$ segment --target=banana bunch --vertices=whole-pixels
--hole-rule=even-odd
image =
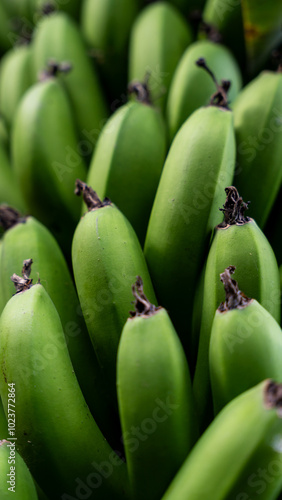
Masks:
[[[282,211],[282,73],[281,0],[157,0],[0,0],[0,499],[51,500],[282,500],[282,246],[281,237]]]

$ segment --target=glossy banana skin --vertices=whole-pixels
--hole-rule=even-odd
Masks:
[[[104,398],[102,377],[98,362],[91,343],[83,317],[73,280],[62,252],[58,244],[48,229],[31,215],[22,219],[4,233],[2,240],[2,248],[0,268],[0,295],[3,299],[3,307],[15,292],[14,285],[10,278],[15,271],[19,275],[21,271],[21,264],[28,256],[32,256],[33,262],[30,276],[35,283],[40,277],[40,282],[49,295],[57,310],[62,324],[68,349],[75,373],[89,408],[106,437],[111,441],[113,433],[113,428],[110,403]]]
[[[147,72],[151,73],[150,82],[150,88],[152,92],[152,99],[154,104],[164,112],[169,88],[173,75],[174,71],[181,56],[186,48],[192,42],[192,34],[191,29],[185,18],[174,6],[162,1],[147,6],[143,8],[137,17],[132,27],[129,46],[128,81],[137,80],[142,82]],[[154,36],[147,36],[151,32]]]
[[[213,500],[240,500],[254,498],[258,494],[264,500],[276,498],[281,488],[281,473],[277,473],[277,467],[281,467],[281,455],[279,443],[282,431],[281,411],[278,406],[271,409],[265,402],[265,388],[271,381],[266,380],[239,395],[224,407],[200,438],[172,482],[162,500],[193,500],[213,498]],[[273,466],[273,472],[270,481],[263,481],[259,479],[259,471],[266,471]],[[265,488],[261,488],[262,481]]]
[[[232,179],[235,163],[235,142],[232,113],[226,109],[209,106],[195,111],[181,127],[172,144],[165,162],[152,209],[145,240],[144,251],[159,303],[169,311],[170,316],[187,352],[189,343],[189,334],[195,289],[214,226],[220,222],[221,216],[218,208],[223,203],[224,187],[227,179]]]
[[[278,265],[272,249],[267,239],[254,220],[250,219],[247,223],[240,225],[230,225],[225,228],[216,228],[207,259],[204,283],[202,314],[198,353],[195,374],[193,381],[193,387],[198,409],[200,426],[203,430],[207,424],[208,420],[212,418],[211,411],[212,406],[208,362],[208,354],[212,322],[217,308],[224,299],[224,291],[220,279],[220,275],[229,265],[236,266],[236,280],[240,284],[240,288],[247,296],[256,299],[280,324],[280,289]]]
[[[88,54],[85,42],[78,26],[69,15],[61,11],[57,11],[51,15],[44,17],[38,22],[33,39],[33,66],[34,78],[37,79],[39,74],[45,69],[48,60],[52,59],[59,63],[66,62],[71,64],[72,69],[69,73],[60,76],[60,81],[68,93],[72,106],[79,139],[73,147],[74,152],[80,151],[87,161],[96,143],[97,138],[107,118],[109,113],[103,91],[94,66]]]
[[[10,131],[12,123],[19,102],[25,91],[32,85],[31,68],[31,49],[29,45],[22,45],[15,48],[11,48],[1,59],[0,70],[0,112],[3,116]]]
[[[271,71],[263,71],[242,90],[233,104],[234,120],[237,148],[237,164],[234,182],[242,197],[251,201],[252,214],[258,225],[263,229],[268,218],[272,207],[281,187],[282,177],[281,166],[282,144],[282,73]]]
[[[179,61],[174,73],[168,95],[166,114],[168,125],[170,141],[171,141],[185,120],[199,107],[207,105],[214,90],[214,83],[208,74],[198,67],[195,63],[199,58],[203,57],[219,82],[223,79],[231,81],[231,86],[229,94],[229,102],[231,107],[241,88],[242,84],[242,78],[240,69],[236,60],[230,50],[222,44],[216,43],[209,40],[198,40],[189,45]]]
[[[140,500],[146,498],[152,500],[159,499],[176,473],[193,446],[198,436],[191,382],[187,361],[177,334],[165,309],[159,308],[149,316],[143,315],[127,319],[123,329],[118,350],[117,363],[117,391],[127,466],[132,489],[132,498]]]
[[[141,275],[149,300],[156,304],[155,295],[143,253],[138,239],[130,223],[119,209],[113,204],[109,204],[85,213],[78,224],[74,234],[72,246],[72,260],[75,283],[81,307],[93,346],[105,377],[111,401],[116,401],[116,358],[118,345],[122,329],[132,307],[132,299],[131,286],[135,281],[137,275]]]
[[[13,498],[16,500],[38,500],[38,497],[33,479],[27,466],[22,458],[15,448],[15,441],[0,440],[0,495],[2,500]]]
[[[95,59],[96,66],[103,81],[103,89],[107,88],[108,98],[112,102],[125,91],[127,84],[127,61],[129,37],[132,24],[139,10],[138,0],[84,0],[81,5],[80,24],[82,33]]]
[[[80,201],[73,196],[73,188],[76,177],[80,176],[84,179],[86,175],[86,167],[83,157],[76,152],[77,142],[78,141],[71,108],[68,98],[65,91],[55,77],[34,85],[26,92],[18,107],[13,128],[11,141],[13,165],[17,181],[21,188],[28,211],[50,229],[57,239],[67,257],[68,255],[73,233],[80,216]]]
[[[82,486],[98,499],[117,498],[128,498],[126,491],[127,485],[127,473],[125,465],[108,444],[90,413],[79,387],[68,352],[60,319],[54,305],[42,284],[35,284],[30,288],[16,294],[10,299],[1,315],[1,346],[0,361],[1,367],[0,390],[4,408],[7,408],[8,383],[15,383],[17,412],[17,447],[35,479],[44,492],[54,500],[61,499],[62,495],[79,496]]]
[[[282,367],[281,363],[282,351],[282,341],[281,328],[271,314],[253,298],[245,307],[240,307],[221,312],[217,309],[212,325],[209,352],[209,366],[214,410],[216,414],[230,401],[240,394],[267,378],[272,378],[282,383]]]
[[[149,218],[159,180],[165,159],[167,147],[166,142],[166,128],[161,114],[151,105],[136,101],[127,103],[118,109],[108,121],[101,133],[90,164],[87,176],[87,184],[95,187],[100,198],[109,197],[127,217],[136,232],[142,246],[143,246]]]

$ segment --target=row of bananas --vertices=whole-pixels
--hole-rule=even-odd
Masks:
[[[0,0],[0,436],[0,499],[33,500],[274,500],[282,498],[282,347],[281,314],[282,254],[280,231],[282,188],[282,78],[281,33],[282,11],[280,0],[178,0],[149,2],[142,0]]]

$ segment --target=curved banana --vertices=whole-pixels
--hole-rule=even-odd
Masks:
[[[110,443],[116,444],[115,437],[117,430],[114,426],[114,422],[110,403],[104,396],[103,381],[98,362],[91,343],[83,317],[73,280],[62,252],[57,242],[47,228],[32,216],[23,216],[11,207],[0,206],[0,224],[6,229],[2,238],[0,265],[0,296],[3,302],[2,309],[14,293],[14,286],[10,278],[15,270],[19,275],[21,268],[20,264],[30,255],[32,255],[33,263],[30,277],[35,281],[40,277],[40,282],[46,290],[54,304],[59,314],[73,367],[82,391],[90,410],[98,424]]]
[[[32,476],[26,464],[17,450],[15,441],[9,441],[3,438],[0,442],[0,498],[4,500],[12,498],[15,500],[38,500],[36,489]]]
[[[159,111],[151,104],[149,95],[146,85],[134,81],[130,86],[131,92],[136,92],[137,98],[135,102],[131,101],[120,107],[107,122],[101,133],[91,160],[86,180],[88,185],[94,186],[99,198],[109,197],[128,219],[136,232],[141,244],[143,246],[149,218],[159,180],[165,159],[167,148],[166,127],[162,116]]]
[[[24,93],[32,85],[31,68],[31,49],[30,45],[21,45],[17,47],[9,49],[1,59],[0,66],[0,112],[4,118],[9,130],[10,130],[17,107],[20,100]]]
[[[56,309],[45,288],[39,283],[33,285],[30,276],[31,258],[24,262],[22,277],[13,274],[12,279],[16,286],[16,293],[5,306],[0,319],[0,391],[4,408],[7,408],[10,387],[12,383],[15,391],[17,448],[30,470],[35,480],[51,500],[79,498],[82,491],[95,495],[96,500],[108,498],[127,499],[128,480],[126,466],[120,457],[112,450],[90,413],[82,394],[70,359],[60,318]]]
[[[226,190],[226,201],[223,209],[224,213],[224,221],[216,226],[214,236],[209,251],[206,263],[199,345],[195,374],[193,381],[193,387],[199,414],[200,428],[204,428],[212,417],[211,393],[208,360],[208,355],[212,323],[216,310],[224,299],[224,292],[220,279],[220,273],[231,265],[236,267],[236,275],[241,288],[247,296],[256,299],[280,324],[280,302],[281,298],[278,265],[273,251],[266,237],[254,220],[243,214],[248,207],[234,186],[228,186]]]
[[[187,353],[189,350],[193,303],[196,286],[208,247],[213,228],[221,219],[218,207],[224,202],[224,189],[227,179],[232,180],[235,163],[235,141],[232,112],[227,108],[225,92],[223,88],[219,91],[221,101],[198,109],[186,120],[172,142],[165,162],[152,209],[145,240],[144,251],[158,300],[168,311]]]
[[[269,312],[254,299],[249,298],[239,290],[237,282],[231,277],[235,270],[235,266],[230,266],[219,276],[224,286],[226,298],[217,309],[213,320],[209,348],[209,367],[214,410],[216,414],[230,401],[243,392],[249,389],[267,378],[272,378],[282,384],[282,336],[281,327]]]
[[[237,149],[237,165],[234,178],[234,182],[242,196],[251,200],[253,217],[259,226],[263,229],[282,184],[281,158],[282,152],[282,71],[263,71],[241,90],[233,105],[234,121]]]
[[[128,45],[131,26],[139,10],[139,0],[83,0],[81,7],[80,22],[81,31],[94,57],[102,79],[110,100],[112,101],[122,94],[126,88],[127,83]]]
[[[86,167],[83,157],[76,151],[78,140],[71,107],[65,91],[59,83],[56,76],[48,78],[31,86],[20,101],[15,117],[11,140],[12,160],[17,181],[20,186],[29,212],[50,229],[60,244],[66,256],[70,255],[70,246],[74,230],[79,219],[81,208],[79,200],[73,198],[73,186],[77,176],[86,177]]]
[[[189,500],[203,499],[224,500],[245,500],[257,497],[263,500],[276,499],[282,486],[281,463],[282,416],[281,409],[282,385],[267,379],[236,397],[224,407],[197,442],[161,500]]]
[[[138,80],[142,82],[147,72],[151,74],[150,85],[150,89],[152,93],[152,102],[164,112],[168,92],[173,75],[178,62],[184,51],[192,40],[192,31],[184,16],[172,5],[167,2],[161,1],[144,7],[136,18],[132,26],[129,44],[128,81]]]
[[[68,62],[73,69],[67,74],[60,76],[60,81],[67,92],[72,105],[74,117],[79,139],[72,147],[72,154],[77,156],[77,151],[84,156],[85,160],[89,159],[91,153],[96,143],[100,131],[108,117],[109,111],[98,76],[89,56],[83,36],[77,24],[68,14],[62,11],[55,12],[39,20],[35,30],[32,43],[33,47],[32,55],[34,78],[36,79],[51,59],[59,63]]]
[[[161,497],[198,438],[195,409],[189,370],[184,351],[166,310],[149,302],[143,290],[143,283],[141,277],[137,277],[136,282],[132,287],[135,300],[134,308],[123,328],[117,354],[117,389],[123,439],[126,459],[133,498],[137,500],[156,500]]]
[[[72,260],[74,277],[81,307],[92,343],[106,381],[111,401],[116,401],[116,358],[118,345],[122,329],[130,311],[132,302],[131,286],[138,274],[142,277],[149,299],[155,302],[155,295],[143,253],[137,236],[130,223],[120,210],[106,198],[102,203],[93,189],[79,180],[76,180],[76,195],[82,194],[84,201],[88,207],[88,212],[83,216],[78,224],[74,234],[72,246]]]
[[[192,43],[184,52],[175,70],[169,90],[166,111],[170,139],[171,141],[179,129],[184,122],[197,108],[208,104],[215,85],[210,77],[194,63],[200,58],[204,58],[212,72],[216,75],[218,80],[227,80],[231,81],[231,85],[228,99],[231,107],[242,86],[242,78],[240,69],[236,60],[230,50],[222,44],[207,40],[199,40]]]

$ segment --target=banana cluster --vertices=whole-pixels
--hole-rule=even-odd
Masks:
[[[282,0],[169,0],[0,0],[0,499],[33,500],[273,500],[282,499],[282,336],[281,325],[282,251],[281,233],[282,215]]]

